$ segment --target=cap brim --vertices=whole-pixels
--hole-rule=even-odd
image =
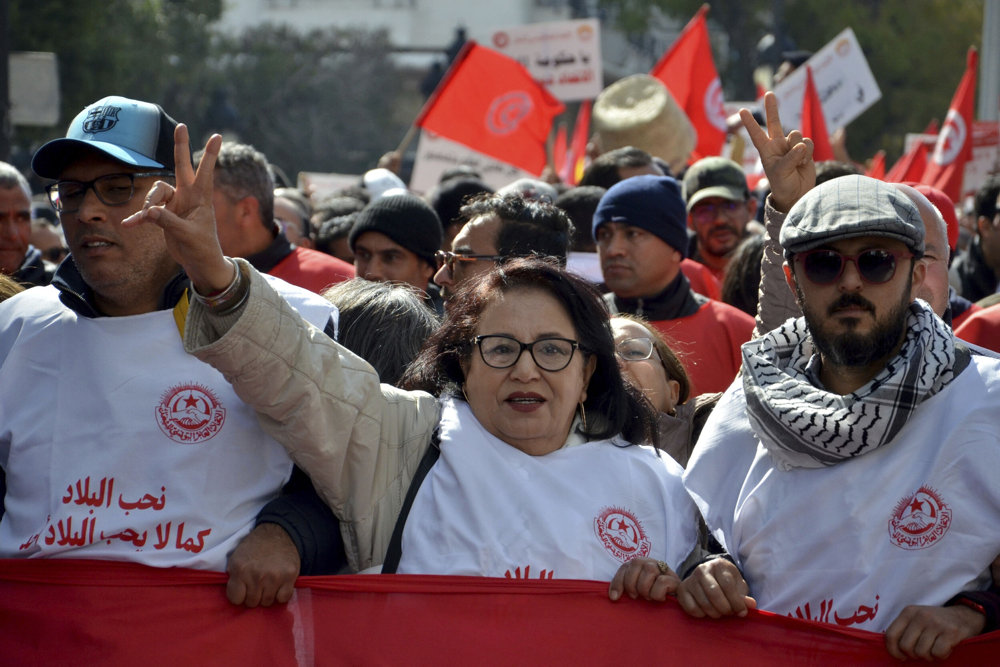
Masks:
[[[130,166],[162,169],[166,166],[141,154],[111,143],[65,138],[50,141],[37,150],[32,160],[32,169],[40,178],[59,179],[65,168],[85,155],[100,155]]]
[[[686,208],[688,212],[698,203],[703,200],[712,197],[717,197],[735,201],[746,201],[747,195],[745,191],[733,187],[725,186],[712,186],[696,191],[687,203]]]

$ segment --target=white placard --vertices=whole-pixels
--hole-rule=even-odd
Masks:
[[[822,104],[828,132],[832,134],[836,129],[844,127],[881,98],[881,92],[852,29],[846,28],[805,63],[778,84],[774,90],[778,100],[782,125],[786,132],[801,127],[801,116],[806,78],[806,64],[812,69],[815,85]]]
[[[490,38],[490,47],[516,60],[526,67],[534,78],[547,87],[554,96],[563,101],[575,101],[595,98],[603,88],[603,73],[600,42],[599,21],[595,19],[578,20],[538,23],[505,28],[493,32]]]
[[[520,178],[534,178],[532,174],[468,148],[463,145],[422,130],[419,140],[409,187],[412,191],[419,193],[427,193],[439,183],[441,174],[451,167],[468,166],[474,169],[482,176],[482,181],[495,190]]]
[[[54,126],[59,122],[60,100],[56,54],[49,52],[11,52],[9,58],[9,97],[11,105],[11,120],[14,125]]]

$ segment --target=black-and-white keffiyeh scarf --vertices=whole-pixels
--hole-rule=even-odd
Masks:
[[[952,332],[925,303],[916,300],[909,308],[906,339],[897,355],[868,383],[851,394],[839,395],[818,387],[810,382],[810,362],[816,352],[803,317],[788,321],[777,329],[743,346],[743,382],[751,427],[782,469],[824,467],[864,454],[892,441],[917,406],[949,384],[968,364],[969,351],[963,346],[957,349]]]

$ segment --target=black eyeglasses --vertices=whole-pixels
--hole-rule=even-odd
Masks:
[[[745,202],[728,200],[721,202],[701,203],[697,204],[691,209],[690,214],[693,221],[700,224],[711,222],[715,220],[720,212],[724,214],[731,214],[746,204]]]
[[[869,249],[855,255],[844,254],[830,249],[815,249],[796,254],[801,261],[806,277],[815,284],[826,285],[833,283],[840,278],[848,261],[853,263],[863,281],[873,284],[884,284],[893,278],[898,260],[914,257],[911,253],[899,252],[883,249]]]
[[[495,255],[457,254],[453,252],[439,250],[435,254],[435,259],[437,263],[437,267],[447,266],[449,272],[454,272],[454,267],[456,262],[497,261],[503,260],[505,256]]]
[[[649,359],[654,354],[655,348],[652,340],[648,338],[629,338],[616,343],[615,348],[615,354],[622,360],[628,362],[635,362]]]
[[[144,177],[171,177],[174,173],[167,171],[109,174],[86,182],[67,180],[62,180],[45,187],[51,206],[59,213],[71,213],[77,211],[83,203],[87,190],[92,190],[101,202],[109,206],[119,206],[130,202],[135,193],[134,179]]]
[[[511,336],[503,335],[480,335],[473,338],[473,343],[478,347],[484,363],[493,368],[502,369],[514,366],[520,358],[523,351],[527,349],[535,363],[541,369],[552,372],[560,371],[568,366],[575,351],[579,346],[578,342],[570,339],[555,337],[540,338],[530,343],[524,343]]]

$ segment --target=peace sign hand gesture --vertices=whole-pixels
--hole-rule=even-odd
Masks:
[[[785,137],[781,126],[776,97],[773,92],[767,92],[764,99],[767,131],[762,130],[748,109],[740,109],[740,117],[753,143],[760,155],[762,164],[771,188],[771,203],[778,211],[787,213],[797,200],[816,185],[816,173],[813,158],[813,141],[803,137],[800,131],[794,130]]]
[[[151,188],[145,199],[143,209],[124,220],[122,226],[132,226],[145,223],[157,224],[163,230],[168,250],[173,258],[182,266],[197,291],[203,295],[224,290],[233,279],[234,271],[232,264],[225,259],[217,237],[212,199],[215,163],[223,141],[219,134],[212,135],[206,144],[203,157],[196,171],[192,168],[187,125],[179,124],[174,131],[175,187],[160,181]]]

